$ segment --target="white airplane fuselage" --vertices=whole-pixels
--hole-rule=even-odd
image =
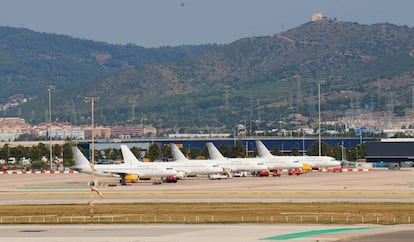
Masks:
[[[160,166],[156,164],[146,163],[141,164],[143,165],[133,166],[121,164],[119,165],[95,165],[94,167],[95,171],[99,172],[100,173],[111,173],[120,174],[118,173],[127,174],[136,174],[139,176],[162,177],[175,175],[176,174],[175,170],[170,167],[162,166]]]
[[[170,167],[177,171],[177,173],[185,172],[188,175],[194,175],[201,174],[205,175],[219,173],[223,171],[223,169],[217,164],[212,162],[208,160],[187,160],[183,161],[177,160],[179,161],[163,162],[156,162],[158,165],[166,167]]]
[[[91,174],[92,170],[96,175],[107,176],[113,175],[114,176],[124,176],[128,174],[135,174],[139,176],[154,176],[161,177],[173,175],[175,174],[175,171],[168,167],[160,167],[156,165],[149,163],[144,163],[136,165],[132,165],[128,163],[116,164],[91,164],[77,147],[72,147],[72,151],[74,155],[75,160],[75,164],[74,169],[80,172]]]
[[[264,160],[263,159],[253,158],[223,158],[221,159],[216,159],[214,160],[218,165],[224,169],[229,169],[235,172],[236,171],[250,171],[255,172],[265,170],[268,168],[263,164]]]
[[[301,168],[304,166],[303,165],[299,160],[295,159],[291,159],[290,157],[285,157],[275,156],[273,157],[262,157],[260,158],[264,160],[264,164],[271,170],[282,169],[290,169]]]
[[[262,142],[257,140],[256,142],[256,146],[258,151],[259,157],[266,159],[284,162],[287,164],[295,166],[294,165],[294,163],[300,164],[304,165],[307,164],[313,167],[331,167],[340,166],[341,162],[336,160],[332,157],[326,156],[278,156],[272,155],[268,149],[266,148]]]
[[[300,162],[304,164],[308,164],[313,167],[323,168],[330,167],[334,167],[341,166],[341,161],[339,161],[332,157],[326,156],[297,156],[297,158]]]

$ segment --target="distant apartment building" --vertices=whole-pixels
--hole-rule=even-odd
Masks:
[[[78,126],[74,126],[69,123],[59,123],[55,122],[51,124],[51,129],[50,134],[53,140],[54,139],[58,140],[67,139],[85,139],[85,132],[82,128]],[[49,137],[48,133],[49,131],[49,124],[47,123],[39,123],[39,124],[33,127],[33,134],[39,137]]]
[[[8,117],[6,118],[0,118],[0,141],[14,141],[22,134],[31,134],[38,137],[44,137],[48,138],[50,137],[55,140],[73,139],[82,140],[92,138],[92,129],[89,125],[78,126],[74,126],[71,124],[66,122],[62,123],[54,122],[50,124],[46,122],[39,123],[33,126],[25,122],[25,120],[17,117]],[[109,139],[114,137],[124,139],[134,137],[141,137],[156,136],[157,132],[156,128],[150,125],[136,125],[134,126],[115,126],[109,127],[99,126],[95,126],[93,130],[93,137],[97,139]]]
[[[109,139],[111,136],[111,130],[109,127],[99,126],[95,126],[93,130],[93,136],[94,138],[103,139]],[[85,138],[87,139],[91,139],[92,137],[92,128],[89,126],[82,126],[85,133]]]
[[[21,134],[30,134],[32,130],[30,125],[26,123],[24,119],[19,118],[15,117],[3,117],[5,118],[0,118],[0,140],[3,141],[13,141],[18,138]]]
[[[90,126],[74,126],[69,123],[61,123],[53,122],[51,125],[51,132],[50,132],[52,139],[60,140],[65,139],[76,139],[80,140],[87,139],[92,139],[92,130]],[[34,135],[41,137],[48,137],[49,127],[49,123],[40,123],[33,127],[33,131]],[[109,139],[111,133],[110,128],[101,126],[96,126],[93,131],[94,133],[94,138],[100,138]]]
[[[111,137],[124,139],[122,138],[142,137],[150,135],[155,136],[158,130],[154,127],[149,125],[137,125],[135,126],[112,126],[110,127],[111,131]]]

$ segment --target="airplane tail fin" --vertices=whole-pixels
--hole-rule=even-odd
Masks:
[[[273,156],[270,152],[261,141],[257,140],[256,141],[256,146],[258,153],[259,157],[269,157]]]
[[[225,159],[225,158],[220,152],[214,145],[212,142],[207,142],[207,146],[210,158],[211,159],[215,160],[217,159],[221,160],[219,159]]]
[[[128,147],[129,146],[124,145],[120,145],[123,158],[125,164],[131,165],[134,166],[139,165],[140,163],[139,161]]]
[[[170,147],[173,158],[173,160],[177,161],[178,160],[184,161],[182,160],[188,160],[184,155],[174,143],[170,143]]]
[[[74,146],[72,147],[72,151],[74,158],[75,162],[75,166],[72,169],[86,172],[92,172],[92,167],[91,169],[90,163],[84,155],[79,149],[78,147]]]

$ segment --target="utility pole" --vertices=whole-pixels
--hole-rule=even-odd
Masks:
[[[49,131],[48,129],[49,136],[50,160],[50,170],[52,170],[53,160],[52,143],[52,138],[51,131],[52,133],[51,122],[51,91],[56,89],[55,88],[55,87],[51,85],[49,85],[47,86],[48,94],[48,103],[49,124]]]
[[[90,183],[91,188],[90,199],[90,215],[92,218],[94,213],[93,208],[93,192],[92,187],[96,186],[95,185],[95,177],[94,166],[95,162],[94,155],[95,151],[94,144],[94,103],[98,101],[99,99],[99,97],[85,97],[85,102],[89,103],[90,101],[91,105],[91,162],[92,176],[92,180]]]
[[[320,80],[317,81],[318,89],[318,145],[319,151],[318,155],[321,156],[321,94],[320,85],[326,81]]]

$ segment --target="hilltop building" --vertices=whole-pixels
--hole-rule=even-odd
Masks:
[[[319,21],[323,19],[324,18],[321,12],[316,12],[318,13],[313,13],[312,16],[312,21]]]

